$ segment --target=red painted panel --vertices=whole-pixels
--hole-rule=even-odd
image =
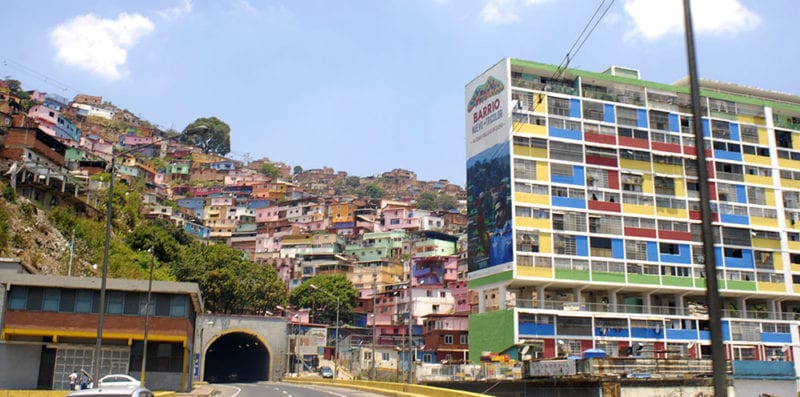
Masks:
[[[619,203],[615,203],[595,200],[590,199],[588,202],[588,208],[592,210],[596,210],[616,212],[621,212],[621,206]]]
[[[582,358],[582,352],[586,350],[591,349],[595,346],[593,346],[593,341],[591,340],[582,340],[581,343],[581,352],[571,352],[572,355],[580,355]]]
[[[654,229],[635,228],[631,227],[624,227],[624,233],[626,236],[643,237],[656,238],[657,234],[656,230]]]
[[[650,149],[649,140],[632,138],[626,137],[619,137],[619,145],[622,146],[639,148],[646,149]]]
[[[553,358],[557,357],[555,346],[555,340],[553,339],[544,339],[543,356],[543,358]]]
[[[689,218],[693,220],[702,220],[701,213],[699,210],[690,210],[689,213]]]
[[[616,158],[609,158],[597,156],[588,156],[587,154],[586,159],[587,164],[601,165],[614,167],[618,166]]]
[[[690,232],[670,231],[662,230],[658,230],[659,238],[665,239],[691,241],[692,237]]]
[[[584,137],[585,141],[590,142],[594,142],[608,144],[616,144],[616,137],[614,136],[605,135],[589,133],[584,133]]]
[[[653,142],[652,145],[652,149],[655,150],[667,152],[680,154],[681,152],[681,146],[676,144],[671,144],[659,142]]]
[[[697,152],[696,151],[695,147],[691,146],[683,146],[683,148],[684,154],[691,155],[695,156]]]
[[[620,189],[619,172],[616,170],[609,170],[608,173],[608,180],[609,188],[612,189]]]

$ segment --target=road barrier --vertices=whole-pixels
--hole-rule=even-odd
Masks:
[[[485,394],[455,390],[421,385],[389,382],[368,381],[354,380],[341,380],[306,378],[283,378],[283,382],[303,384],[336,385],[334,386],[349,388],[378,393],[394,397],[484,397],[489,396]]]

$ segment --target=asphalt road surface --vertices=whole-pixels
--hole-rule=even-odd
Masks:
[[[382,395],[353,389],[316,385],[305,385],[277,382],[260,382],[251,384],[228,384],[222,385],[214,384],[207,386],[222,392],[216,397],[385,397]]]

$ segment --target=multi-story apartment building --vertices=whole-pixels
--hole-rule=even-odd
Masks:
[[[504,59],[466,85],[466,112],[469,263],[469,287],[478,294],[478,313],[470,316],[470,360],[487,351],[515,354],[523,346],[536,357],[557,357],[557,346],[568,346],[572,355],[596,347],[614,357],[635,346],[647,357],[708,358],[710,346],[701,235],[699,183],[708,183],[711,188],[717,274],[723,306],[725,356],[731,360],[794,360],[800,346],[800,230],[800,97],[721,82],[701,81],[702,131],[693,131],[689,89],[686,80],[672,85],[640,80],[636,70],[613,68],[601,74],[514,59]],[[710,181],[698,181],[694,133],[704,135]]]

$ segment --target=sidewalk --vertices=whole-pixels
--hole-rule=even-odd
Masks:
[[[191,392],[187,393],[176,393],[176,396],[191,397],[211,397],[216,395],[221,392],[206,384],[194,384]]]

